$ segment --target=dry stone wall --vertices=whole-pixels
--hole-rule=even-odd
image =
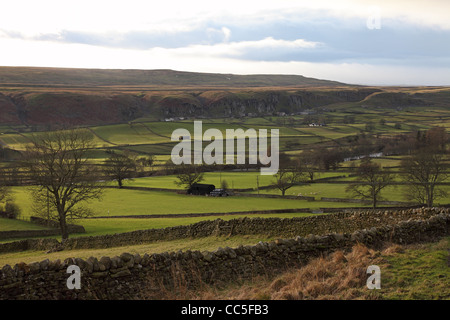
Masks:
[[[433,240],[450,235],[450,214],[447,209],[433,209],[431,210],[419,210],[407,219],[406,212],[385,212],[370,218],[363,212],[353,216],[337,215],[335,219],[343,219],[342,226],[349,225],[349,229],[364,225],[363,221],[378,221],[378,225],[349,232],[301,236],[248,246],[241,246],[237,248],[220,248],[215,251],[191,251],[141,255],[125,253],[117,257],[103,257],[99,259],[92,257],[88,259],[70,258],[63,261],[44,261],[28,264],[21,263],[13,267],[6,265],[0,270],[0,299],[146,299],[163,286],[171,290],[181,282],[187,287],[194,287],[202,283],[218,283],[251,279],[258,275],[272,275],[285,269],[306,264],[311,258],[340,249],[349,248],[358,242],[371,247],[377,247],[386,242],[401,243],[412,243]],[[68,289],[66,283],[69,276],[66,271],[69,265],[78,265],[81,270],[81,289]],[[276,224],[274,219],[270,226],[278,226],[272,231],[279,232],[290,224],[280,219]],[[321,216],[316,216],[317,230],[326,233],[328,227],[323,222]],[[237,219],[245,228],[246,219]],[[240,232],[240,227],[235,225],[233,232]],[[287,235],[295,231],[287,229],[283,231]],[[252,231],[257,232],[260,227],[255,227]],[[380,221],[383,214],[387,218]],[[211,231],[210,225],[207,229]]]
[[[310,234],[321,235],[329,233],[351,233],[360,229],[369,228],[387,224],[391,224],[410,219],[425,219],[439,212],[448,212],[449,208],[416,208],[418,209],[392,210],[368,210],[344,212],[338,212],[330,214],[293,218],[243,218],[227,220],[218,219],[202,221],[195,224],[158,229],[141,230],[132,232],[111,235],[69,238],[64,245],[66,249],[105,248],[146,243],[161,240],[171,240],[187,238],[197,238],[211,236],[221,236],[257,234],[280,237],[306,236]]]

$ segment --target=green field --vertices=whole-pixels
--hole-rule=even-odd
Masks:
[[[392,254],[384,256],[387,266],[383,269],[387,271],[384,274],[385,279],[380,293],[384,299],[395,300],[446,300],[450,299],[450,269],[448,265],[448,249],[450,246],[450,237],[447,237],[436,243],[430,243],[412,246],[409,249],[401,251],[396,254]]]
[[[256,188],[259,180],[259,186],[265,186],[273,183],[274,179],[272,176],[265,175],[261,175],[259,171],[257,172],[235,172],[226,171],[222,172],[208,172],[204,173],[204,179],[201,183],[213,184],[218,188],[220,187],[223,181],[226,181],[230,189],[241,189]],[[166,176],[156,176],[133,179],[126,183],[126,186],[174,189],[183,189],[183,187],[178,186],[174,183],[177,181],[175,175],[170,175]]]
[[[349,207],[348,203],[327,202],[317,201],[309,202],[305,200],[291,200],[276,198],[260,198],[240,196],[220,197],[193,196],[162,191],[148,191],[121,189],[106,189],[102,199],[91,203],[87,205],[94,212],[94,216],[126,216],[163,214],[167,215],[176,214],[201,213],[219,213],[252,211],[293,209],[300,208],[312,208],[310,209],[337,207]],[[13,192],[16,201],[22,210],[22,217],[25,219],[34,214],[31,208],[32,202],[29,189],[21,187],[14,187]],[[359,206],[353,204],[350,206]]]
[[[203,131],[213,128],[221,130],[224,139],[226,129],[269,129],[280,129],[280,151],[295,155],[310,147],[327,147],[345,145],[348,138],[363,134],[382,137],[408,133],[418,129],[425,130],[435,126],[450,128],[450,118],[447,110],[442,108],[424,108],[418,107],[411,111],[407,110],[397,111],[387,108],[364,108],[356,104],[336,104],[333,111],[323,112],[319,115],[328,121],[327,126],[312,127],[305,123],[305,116],[296,115],[285,117],[263,117],[232,119],[201,119]],[[94,135],[93,143],[95,147],[91,154],[97,161],[102,161],[106,156],[104,149],[128,149],[143,155],[151,154],[159,157],[164,156],[166,160],[176,142],[171,142],[171,135],[174,130],[180,128],[187,129],[193,137],[194,131],[194,125],[193,120],[174,121],[150,121],[143,119],[137,119],[131,122],[87,127]],[[29,132],[29,128],[18,126],[16,127],[5,127],[0,137],[0,144],[16,150],[24,150],[33,135],[39,137],[39,132]],[[345,117],[350,115],[354,116],[354,123],[344,123]],[[373,123],[373,128],[371,132],[366,131],[366,123]],[[385,119],[384,125],[379,123],[380,119]],[[400,128],[396,128],[395,124],[400,124]]]
[[[212,184],[219,188],[224,180],[226,181],[229,189],[257,189],[258,185],[260,187],[268,186],[272,184],[276,181],[274,177],[269,175],[261,175],[259,171],[237,171],[233,172],[227,171],[221,172],[205,172],[203,181],[200,183]],[[125,186],[154,188],[177,189],[182,190],[184,187],[177,186],[175,182],[176,180],[176,175],[166,175],[164,176],[153,176],[133,179],[125,182]],[[321,172],[316,174],[316,177],[320,179],[322,178],[337,177],[348,174],[344,172]]]
[[[262,176],[258,170],[205,172],[202,183],[213,184],[219,188],[224,181],[231,190],[245,189],[244,194],[221,198],[198,196],[190,196],[170,191],[106,188],[102,199],[86,204],[92,210],[94,218],[75,221],[85,227],[87,233],[70,235],[74,237],[111,234],[145,229],[170,227],[189,224],[204,220],[223,219],[234,219],[240,217],[274,217],[287,218],[307,215],[312,213],[248,214],[224,215],[228,212],[244,212],[268,210],[305,209],[316,212],[322,208],[371,207],[360,203],[344,202],[324,202],[320,198],[351,198],[345,189],[355,178],[350,176],[361,160],[342,162],[337,170],[321,171],[315,174],[315,182],[295,186],[287,190],[286,195],[315,197],[315,201],[245,196],[246,192],[263,195],[282,195],[278,189],[266,188],[275,182],[274,176]],[[437,125],[450,129],[450,116],[447,109],[438,107],[397,110],[376,106],[368,108],[357,103],[338,103],[331,106],[329,111],[322,111],[319,115],[328,121],[325,126],[309,126],[305,115],[275,116],[216,119],[202,119],[203,132],[212,128],[219,129],[225,138],[226,129],[280,129],[280,151],[285,152],[294,158],[313,147],[326,152],[330,148],[347,146],[357,136],[388,137],[398,134],[403,134],[419,129],[428,129]],[[161,175],[165,163],[170,157],[171,150],[176,143],[171,141],[171,134],[175,129],[184,128],[194,135],[194,120],[156,121],[150,116],[125,123],[89,126],[94,138],[94,148],[88,152],[93,163],[100,164],[108,157],[108,152],[112,150],[120,151],[129,150],[141,155],[155,155],[155,164],[148,172],[154,172],[151,176],[132,179],[124,181],[125,187],[136,187],[183,190],[175,183],[176,175]],[[12,187],[12,194],[22,213],[19,220],[0,219],[0,231],[17,230],[38,230],[43,228],[27,221],[33,214],[30,187]],[[232,244],[254,244],[258,237],[242,237],[233,239],[199,239],[160,244],[152,244],[128,248],[137,252],[157,250],[196,248],[213,248],[228,241]],[[3,125],[0,144],[17,151],[24,150],[33,135],[40,136],[40,132],[32,133],[27,126],[13,127]],[[405,202],[405,185],[390,186],[381,192],[384,200]],[[403,156],[397,155],[372,159],[384,168],[397,172]],[[28,252],[1,256],[0,261],[41,259],[43,254]],[[116,252],[123,252],[124,247],[105,251],[83,251],[66,253],[83,256],[94,255],[110,255]],[[176,217],[172,214],[197,214],[217,213],[213,216],[189,217]],[[168,215],[163,218],[136,218],[137,215],[161,215]],[[450,197],[437,200],[436,204],[450,204]],[[353,123],[343,122],[348,115],[354,116]],[[366,131],[367,122],[374,124],[371,132]],[[115,186],[115,182],[109,181],[106,185]],[[450,193],[450,186],[445,186],[445,190]],[[124,216],[127,218],[114,218],[114,216]],[[386,120],[381,124],[380,119]]]
[[[49,228],[42,226],[23,220],[0,218],[0,232],[3,231],[25,230],[45,230]]]
[[[345,189],[349,184],[318,183],[316,184],[312,184],[301,186],[294,186],[286,191],[286,195],[315,197],[314,198],[319,201],[322,197],[327,198],[339,198],[348,199],[352,197]],[[405,197],[406,193],[406,187],[403,185],[391,185],[382,190],[381,193],[382,201],[390,201],[409,202]],[[267,189],[258,191],[261,194],[275,194],[281,195],[281,192],[277,189]],[[450,196],[436,200],[436,205],[441,204],[446,204],[450,203]],[[450,186],[443,186],[443,189],[450,193]],[[256,194],[256,191],[251,192]],[[347,202],[348,207],[350,206]]]
[[[92,130],[99,139],[103,141],[106,146],[125,145],[130,145],[149,144],[167,142],[167,138],[161,137],[149,131],[146,127],[139,124],[120,124],[118,125],[105,126],[97,127],[93,127]]]
[[[358,179],[355,177],[348,177],[351,171],[345,171],[341,170],[334,172],[320,172],[315,175],[316,182],[312,183],[305,182],[304,185],[295,186],[287,190],[286,195],[293,196],[304,196],[313,197],[319,201],[321,197],[336,198],[349,198],[352,196],[344,190],[349,184],[340,182],[353,182]],[[230,189],[254,189],[245,192],[257,193],[262,194],[281,195],[280,189],[272,188],[266,188],[275,182],[275,178],[271,176],[262,176],[258,171],[248,172],[205,172],[203,183],[214,184],[217,188],[221,186],[221,182],[226,181]],[[125,186],[136,187],[175,189],[182,190],[183,188],[175,184],[176,176],[169,175],[167,176],[154,176],[134,179],[125,182]],[[405,201],[406,187],[403,185],[393,185],[388,187],[380,192],[385,201]],[[391,166],[395,168],[399,161],[394,159],[374,159],[375,162],[387,167]],[[450,197],[440,199],[436,202],[444,204],[450,203]],[[355,160],[353,164],[348,166],[359,165],[360,160]],[[450,186],[444,186],[442,188],[450,193]],[[402,181],[400,176],[396,176],[395,181],[400,182]],[[333,178],[333,179],[322,182],[324,178]],[[338,204],[327,204],[333,207]],[[257,189],[258,183],[260,190]],[[116,185],[112,182],[111,185]]]

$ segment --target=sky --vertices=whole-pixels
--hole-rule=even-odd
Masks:
[[[354,84],[373,85],[450,85],[450,0],[341,0],[270,0],[185,1],[103,0],[43,0],[37,1],[15,0],[1,2],[0,35],[0,66],[26,66],[115,69],[170,69],[183,71],[244,74],[293,74]]]

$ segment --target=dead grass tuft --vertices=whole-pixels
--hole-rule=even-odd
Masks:
[[[299,269],[291,270],[274,279],[269,280],[263,277],[258,277],[247,283],[230,285],[224,289],[220,289],[214,286],[203,284],[196,290],[188,290],[184,281],[174,281],[176,288],[169,290],[165,287],[160,292],[159,299],[189,299],[212,300],[234,299],[243,300],[306,300],[365,299],[372,298],[366,287],[367,275],[367,266],[383,263],[379,252],[374,251],[362,245],[355,245],[350,252],[338,251],[326,256],[319,257],[310,261],[307,265]],[[398,246],[388,249],[391,253],[399,252],[402,248]]]
[[[383,255],[388,256],[392,256],[399,253],[403,253],[404,252],[404,248],[401,246],[397,244],[393,244],[389,246],[384,250],[383,251]]]
[[[356,245],[350,252],[346,253],[342,251],[338,251],[327,257],[321,257],[313,260],[304,267],[284,274],[281,278],[274,280],[269,288],[271,299],[354,299],[363,296],[367,276],[366,271],[368,266],[375,263],[378,255],[373,251],[362,245]]]

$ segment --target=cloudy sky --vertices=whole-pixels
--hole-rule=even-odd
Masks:
[[[331,0],[276,0],[179,1],[109,0],[43,0],[37,1],[16,0],[1,2],[0,35],[0,66],[31,66],[128,69],[169,69],[188,71],[244,74],[294,74],[358,84],[379,85],[450,85],[450,1],[444,0],[347,0],[343,1]]]

